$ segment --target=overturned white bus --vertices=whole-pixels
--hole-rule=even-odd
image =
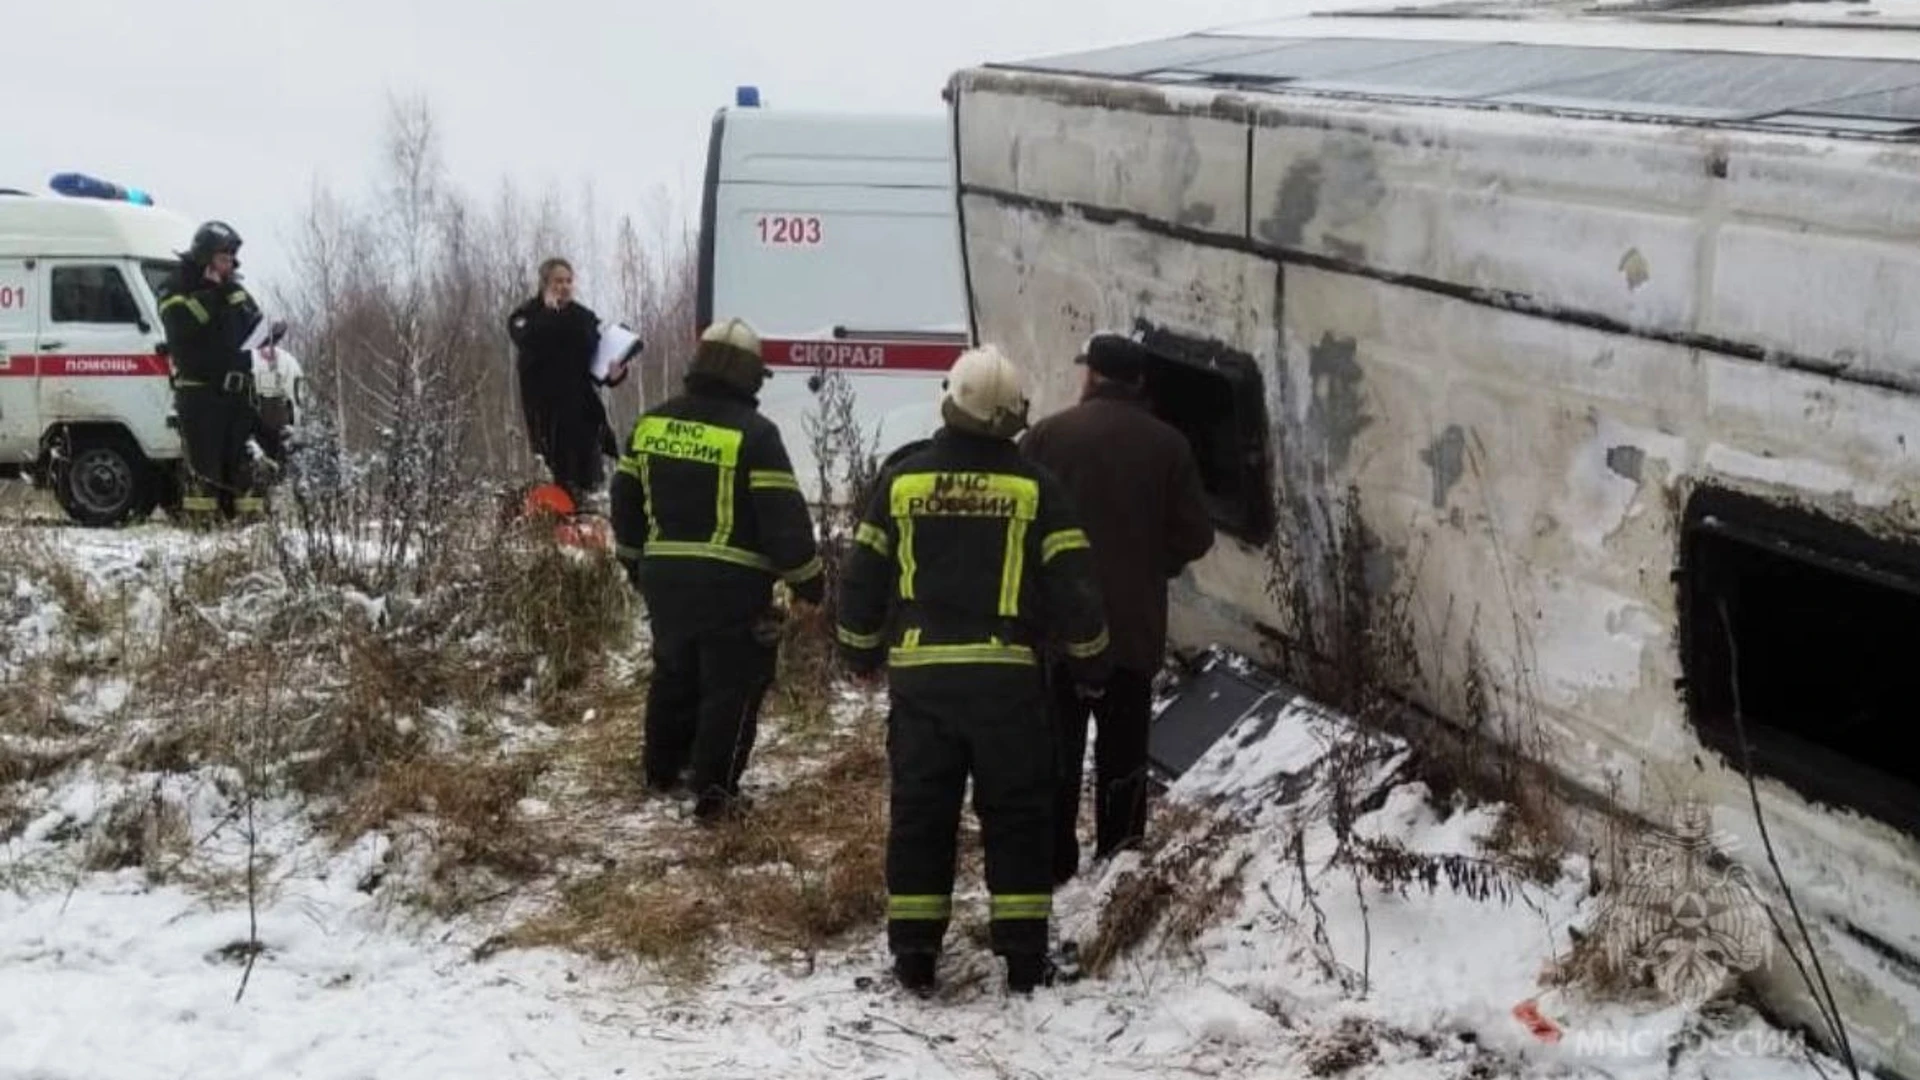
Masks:
[[[1175,638],[1295,657],[1326,656],[1355,589],[1375,611],[1392,596],[1414,632],[1395,688],[1428,713],[1466,726],[1484,720],[1532,746],[1577,786],[1636,812],[1688,795],[1705,798],[1761,881],[1771,883],[1741,762],[1750,748],[1765,820],[1863,1060],[1920,1076],[1920,757],[1904,742],[1920,707],[1920,19],[1884,5],[1585,9],[1575,18],[1538,3],[1509,10],[1458,4],[1431,13],[1348,14],[962,71],[949,85],[972,332],[1040,365],[1038,414],[1065,405],[1075,383],[1074,348],[1096,330],[1138,331],[1162,358],[1152,386],[1160,413],[1187,432],[1201,461],[1223,542],[1176,585]],[[1784,958],[1766,976],[1784,1010],[1810,1020],[1813,1002]]]

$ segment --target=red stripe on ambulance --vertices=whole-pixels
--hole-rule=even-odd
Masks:
[[[851,371],[924,372],[946,372],[965,348],[958,344],[900,341],[762,340],[762,354],[769,367],[776,369],[839,369]]]
[[[33,356],[14,354],[8,363],[0,364],[0,376],[81,377],[167,377],[171,371],[168,361],[160,355],[98,354],[80,354]]]

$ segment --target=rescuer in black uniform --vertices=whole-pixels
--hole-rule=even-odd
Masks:
[[[610,500],[618,555],[644,597],[653,635],[655,667],[648,696],[643,763],[645,785],[654,792],[676,792],[689,769],[697,819],[707,823],[739,809],[739,782],[755,741],[760,704],[774,677],[780,625],[772,607],[772,584],[782,579],[798,599],[817,606],[824,597],[824,574],[809,513],[777,427],[757,412],[757,394],[768,375],[757,335],[742,320],[715,323],[703,336],[686,376],[684,393],[639,417],[611,485]]]
[[[251,361],[243,344],[263,316],[257,304],[235,278],[241,237],[226,223],[214,221],[203,224],[195,233],[189,251],[181,255],[178,271],[160,290],[159,307],[172,370],[175,409],[186,453],[185,481],[181,509],[188,522],[205,525],[218,518],[253,517],[263,513],[263,497],[246,445],[257,424]]]
[[[1088,542],[1063,486],[1052,474],[1021,455],[1011,440],[1025,426],[1027,405],[1018,370],[991,345],[961,355],[949,373],[942,404],[943,428],[925,449],[907,455],[883,474],[856,534],[839,600],[838,640],[851,667],[862,675],[889,669],[891,808],[886,870],[889,894],[888,936],[898,982],[917,993],[931,991],[951,909],[959,815],[970,773],[984,841],[993,951],[1006,958],[1008,988],[1023,993],[1048,980],[1054,744],[1039,654],[1050,646],[1066,657],[1084,694],[1093,695],[1105,677],[1107,632]]]

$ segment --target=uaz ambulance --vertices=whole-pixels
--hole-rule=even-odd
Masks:
[[[148,203],[144,195],[61,197],[0,189],[0,478],[23,477],[51,490],[68,517],[85,525],[115,525],[172,503],[183,450],[172,406],[169,366],[155,296],[191,240],[196,223]]]
[[[883,456],[904,443],[927,437],[937,428],[940,381],[968,340],[952,173],[951,128],[945,114],[852,114],[762,109],[755,88],[742,87],[734,107],[717,112],[709,142],[699,240],[697,319],[702,330],[717,318],[742,317],[759,332],[772,377],[761,393],[761,412],[779,426],[803,488],[811,500],[821,500],[818,467],[809,428],[834,421],[820,394],[827,372],[846,373],[863,448]]]

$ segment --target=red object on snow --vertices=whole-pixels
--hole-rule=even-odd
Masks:
[[[528,491],[524,504],[524,511],[527,517],[537,517],[543,514],[566,518],[574,515],[577,511],[577,506],[564,488],[556,484],[549,483],[535,486]]]
[[[1548,1043],[1557,1043],[1562,1037],[1562,1029],[1554,1022],[1540,1013],[1537,999],[1529,999],[1520,1003],[1513,1008],[1512,1014],[1525,1025],[1536,1039]]]
[[[542,484],[529,489],[523,503],[523,516],[530,520],[551,519],[554,523],[554,541],[563,546],[611,551],[613,547],[610,526],[604,518],[582,513],[565,489],[555,484]]]

